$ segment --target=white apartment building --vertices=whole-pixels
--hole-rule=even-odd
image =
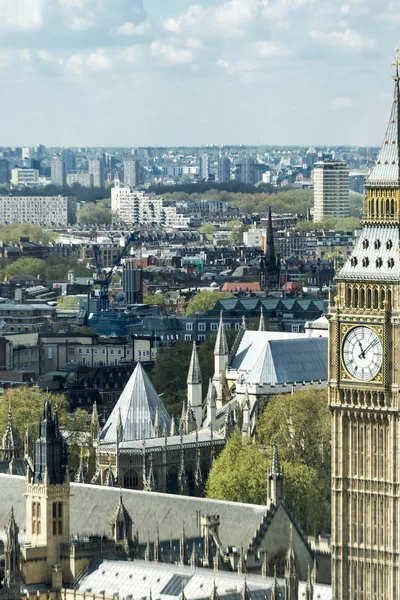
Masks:
[[[76,223],[76,198],[72,197],[60,196],[0,196],[0,224],[21,223],[27,223],[42,226],[61,227]]]
[[[316,163],[314,169],[314,221],[318,222],[325,216],[344,217],[349,217],[350,212],[349,201],[349,170],[345,161],[335,160],[325,160]]]
[[[117,180],[115,186],[111,191],[111,208],[118,216],[121,222],[128,225],[150,225],[155,224],[164,227],[187,227],[190,222],[190,217],[186,216],[178,211],[176,206],[168,204],[161,198],[151,194],[147,195],[140,191],[134,190],[129,186],[121,186]]]
[[[243,237],[244,245],[248,247],[263,247],[263,238],[265,235],[265,230],[254,228],[244,232]]]

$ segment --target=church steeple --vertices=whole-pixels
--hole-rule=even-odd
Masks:
[[[261,261],[260,268],[260,281],[261,287],[265,290],[276,290],[279,286],[279,277],[280,273],[279,262],[279,257],[276,256],[274,242],[273,228],[271,207],[270,205],[268,212],[268,219],[266,235],[266,239],[265,254]]]
[[[20,596],[20,547],[18,539],[19,529],[15,521],[13,507],[11,507],[11,514],[9,523],[6,529],[7,538],[4,549],[5,566],[4,581],[4,587],[7,592],[7,596],[8,600],[19,600]]]

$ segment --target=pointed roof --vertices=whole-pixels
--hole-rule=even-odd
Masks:
[[[123,427],[123,436],[122,441],[130,441],[138,439],[145,439],[155,437],[155,430],[154,426],[157,406],[159,413],[159,418],[165,421],[169,427],[171,420],[167,412],[143,367],[139,361],[105,425],[100,437],[101,441],[106,442],[117,442],[117,430],[119,410],[121,415],[121,423]]]
[[[226,332],[223,320],[223,310],[220,313],[220,319],[218,331],[216,341],[214,355],[228,355],[229,353],[228,345],[227,343]]]
[[[193,345],[191,359],[187,379],[187,384],[202,384],[202,377],[199,360],[197,350],[196,343],[197,342],[193,341]]]
[[[217,399],[216,391],[215,387],[211,378],[209,380],[209,386],[207,396],[207,405],[211,405],[209,406],[214,407],[216,406],[216,397]]]
[[[7,427],[2,439],[2,449],[11,453],[20,450],[21,446],[21,442],[13,426],[11,405],[9,405]]]
[[[117,521],[124,522],[130,524],[132,523],[132,519],[123,502],[122,494],[120,491],[120,494],[118,504],[113,514],[113,516],[112,521],[117,522]]]
[[[108,487],[116,487],[116,482],[112,467],[110,462],[108,469],[107,467],[105,478],[104,481],[104,485]]]
[[[393,101],[389,121],[384,139],[377,157],[375,165],[370,172],[365,183],[370,186],[377,185],[400,185],[400,130],[399,121],[400,117],[399,110],[400,93],[399,86],[399,57],[397,53],[394,63],[395,67],[395,74],[393,77],[395,83]]]

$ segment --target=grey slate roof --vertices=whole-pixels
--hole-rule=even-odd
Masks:
[[[367,185],[400,184],[400,175],[399,154],[400,150],[399,137],[400,134],[399,129],[399,82],[395,79],[395,88],[393,102],[389,121],[384,139],[375,164],[368,176],[366,182]]]
[[[259,575],[240,575],[223,571],[212,572],[213,570],[200,568],[194,569],[190,567],[136,560],[132,562],[97,560],[88,571],[80,579],[78,583],[78,590],[85,591],[90,589],[92,593],[98,594],[103,590],[110,596],[118,590],[121,597],[128,597],[134,589],[133,598],[149,598],[150,589],[153,598],[159,598],[163,600],[171,600],[180,596],[183,582],[184,586],[184,595],[189,600],[209,600],[215,583],[219,597],[229,600],[240,600],[243,588],[246,583],[252,600],[269,600],[273,577],[265,578]],[[316,584],[314,588],[314,597],[323,600],[331,600],[332,596],[331,586]],[[299,598],[303,598],[305,594],[306,582],[299,582]],[[282,595],[284,592],[284,581],[280,578],[279,585]]]
[[[186,538],[198,537],[200,533],[200,518],[201,514],[220,515],[220,538],[223,545],[247,548],[267,512],[267,506],[236,503],[200,498],[163,494],[151,492],[121,489],[123,502],[133,521],[133,532],[138,531],[140,540],[155,539],[158,525],[160,539],[169,540],[171,533],[181,532],[184,521]],[[71,483],[70,534],[109,534],[110,527],[109,522],[119,503],[120,489],[111,487]],[[16,521],[21,531],[25,528],[25,492],[26,478],[17,476],[0,474],[0,530],[8,524],[10,505],[14,505]],[[90,509],[90,519],[87,518]]]
[[[169,416],[150,380],[140,363],[138,363],[105,425],[101,435],[101,440],[108,442],[116,442],[116,431],[118,419],[118,414],[120,409],[123,431],[123,441],[128,441],[155,437],[154,423],[156,415],[157,407],[162,428],[164,423],[169,431],[171,421]]]
[[[305,338],[304,334],[288,332],[260,331],[245,331],[242,338],[236,353],[231,362],[231,368],[248,372],[252,369],[267,345],[272,340],[291,340]]]
[[[385,224],[385,227],[375,226],[365,226],[356,244],[351,256],[346,262],[337,276],[337,279],[353,279],[361,280],[364,278],[368,280],[375,279],[389,281],[399,281],[400,277],[400,258],[399,254],[400,240],[400,228],[396,225]]]
[[[187,380],[187,384],[198,384],[202,383],[202,377],[199,360],[197,350],[196,343],[194,340],[190,364],[188,374]]]
[[[328,377],[328,338],[324,337],[317,338],[283,339],[269,341],[248,375],[246,379],[246,383],[260,385],[269,384],[276,385],[290,382],[315,381],[326,381]]]

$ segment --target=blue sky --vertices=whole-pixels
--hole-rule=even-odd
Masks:
[[[393,91],[392,80],[394,49],[400,38],[400,0],[215,0],[197,1],[179,0],[0,0],[0,67],[3,93],[0,98],[2,119],[0,145],[89,145],[138,146],[228,144],[379,145],[384,133]]]

